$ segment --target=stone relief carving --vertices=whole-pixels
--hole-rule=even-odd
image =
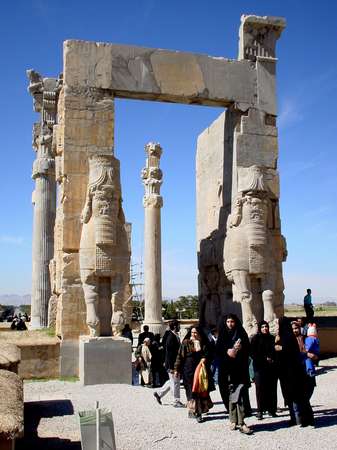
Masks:
[[[243,29],[242,44],[244,45],[243,52],[244,58],[254,61],[258,58],[261,58],[275,60],[275,53],[276,41],[279,39],[280,35],[285,27],[285,20],[281,18],[261,17],[252,15],[248,16],[243,15],[241,19]]]
[[[283,304],[283,286],[281,264],[286,258],[285,238],[280,234],[278,210],[275,206],[276,201],[271,193],[267,188],[265,177],[265,169],[257,166],[251,166],[249,175],[239,193],[227,222],[227,233],[225,241],[224,258],[224,264],[225,274],[232,284],[234,301],[241,303],[244,327],[251,333],[256,332],[257,322],[263,318],[272,323],[279,314]],[[259,304],[262,300],[263,308]]]
[[[85,203],[82,213],[81,220],[83,224],[80,245],[80,271],[87,312],[87,323],[91,336],[99,336],[101,332],[100,325],[101,319],[98,314],[99,290],[100,277],[104,277],[110,280],[111,305],[112,309],[111,316],[111,325],[113,333],[118,335],[125,324],[127,304],[129,299],[125,299],[125,293],[129,280],[129,262],[130,254],[124,216],[121,204],[121,193],[119,169],[119,161],[112,155],[94,155],[89,158],[89,178]]]

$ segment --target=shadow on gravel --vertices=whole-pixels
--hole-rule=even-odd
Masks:
[[[318,428],[333,426],[337,424],[337,409],[322,409],[314,411],[315,423],[315,427]]]
[[[203,417],[205,422],[207,422],[217,420],[217,421],[227,419],[228,417],[228,415],[223,413],[209,413]]]
[[[249,426],[254,432],[258,432],[265,431],[270,432],[275,431],[280,429],[289,428],[290,421],[288,417],[287,419],[278,421],[277,422],[267,423],[268,422],[263,423],[263,421],[260,422]]]
[[[40,450],[81,450],[81,442],[73,442],[67,439],[63,439],[54,437],[38,437],[38,428],[41,418],[50,418],[60,416],[74,415],[74,410],[71,401],[67,400],[52,400],[50,401],[26,402],[24,406],[24,437],[16,441],[16,450],[25,450],[29,449]]]
[[[321,364],[320,366],[316,368],[316,372],[317,376],[320,375],[327,373],[330,371],[335,370],[337,369],[337,366],[324,366],[324,364]]]

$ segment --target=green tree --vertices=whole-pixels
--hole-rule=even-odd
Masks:
[[[170,301],[163,301],[163,316],[165,320],[169,320],[178,318],[174,301],[172,300]]]
[[[198,296],[194,295],[189,295],[185,296],[180,296],[176,302],[175,303],[175,307],[178,313],[180,319],[197,319],[199,316],[199,303]]]
[[[25,304],[21,305],[20,304],[19,308],[22,313],[26,313],[29,317],[31,313],[31,305],[29,304],[23,305]]]

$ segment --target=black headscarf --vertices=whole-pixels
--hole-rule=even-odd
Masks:
[[[297,340],[293,332],[290,319],[286,317],[282,317],[278,319],[279,330],[278,334],[280,338],[280,343],[282,346],[282,350],[284,353],[296,355],[296,359],[299,355],[299,349],[298,345]]]
[[[238,317],[234,314],[230,314],[223,316],[219,322],[218,329],[217,350],[218,356],[225,355],[228,349],[233,348],[233,346],[238,339],[241,339],[242,348],[245,352],[249,351],[249,341],[248,336],[242,325],[242,324]],[[231,330],[227,327],[226,323],[228,319],[232,319],[235,323],[235,327]]]
[[[262,333],[261,329],[263,325],[268,325],[269,330],[269,324],[264,320],[258,323],[258,331],[256,335],[252,337],[251,344],[251,355],[253,359],[253,366],[255,371],[260,370],[266,368],[270,368],[270,364],[268,363],[267,358],[274,360],[275,356],[274,342],[275,340],[274,336],[269,333]]]
[[[223,316],[219,323],[218,330],[219,328],[219,334],[216,346],[216,351],[219,358],[220,370],[228,374],[231,384],[243,384],[248,385],[250,384],[248,366],[250,347],[248,336],[242,325],[242,324],[238,317],[234,314],[229,314],[224,316]],[[228,357],[227,350],[233,347],[235,343],[239,338],[241,341],[241,348],[238,352],[235,358]],[[231,330],[227,327],[226,322],[229,318],[235,321],[235,327]]]
[[[261,329],[263,325],[267,325],[268,327],[268,331],[269,329],[269,325],[267,321],[263,320],[259,322],[258,325],[258,333],[261,333],[262,335]]]

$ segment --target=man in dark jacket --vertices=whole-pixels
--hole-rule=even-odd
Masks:
[[[138,346],[142,344],[143,343],[145,338],[149,338],[151,342],[152,343],[154,339],[154,335],[153,333],[149,331],[149,327],[148,325],[144,325],[143,328],[143,332],[139,334],[138,341]]]
[[[179,322],[176,320],[174,320],[169,323],[169,330],[166,331],[163,337],[162,342],[164,348],[165,354],[165,367],[168,373],[169,378],[166,382],[158,391],[153,394],[159,404],[162,404],[161,399],[164,396],[170,391],[174,399],[173,404],[174,407],[184,407],[180,400],[180,377],[174,375],[174,366],[176,359],[180,346],[180,338],[178,333],[180,328]]]

